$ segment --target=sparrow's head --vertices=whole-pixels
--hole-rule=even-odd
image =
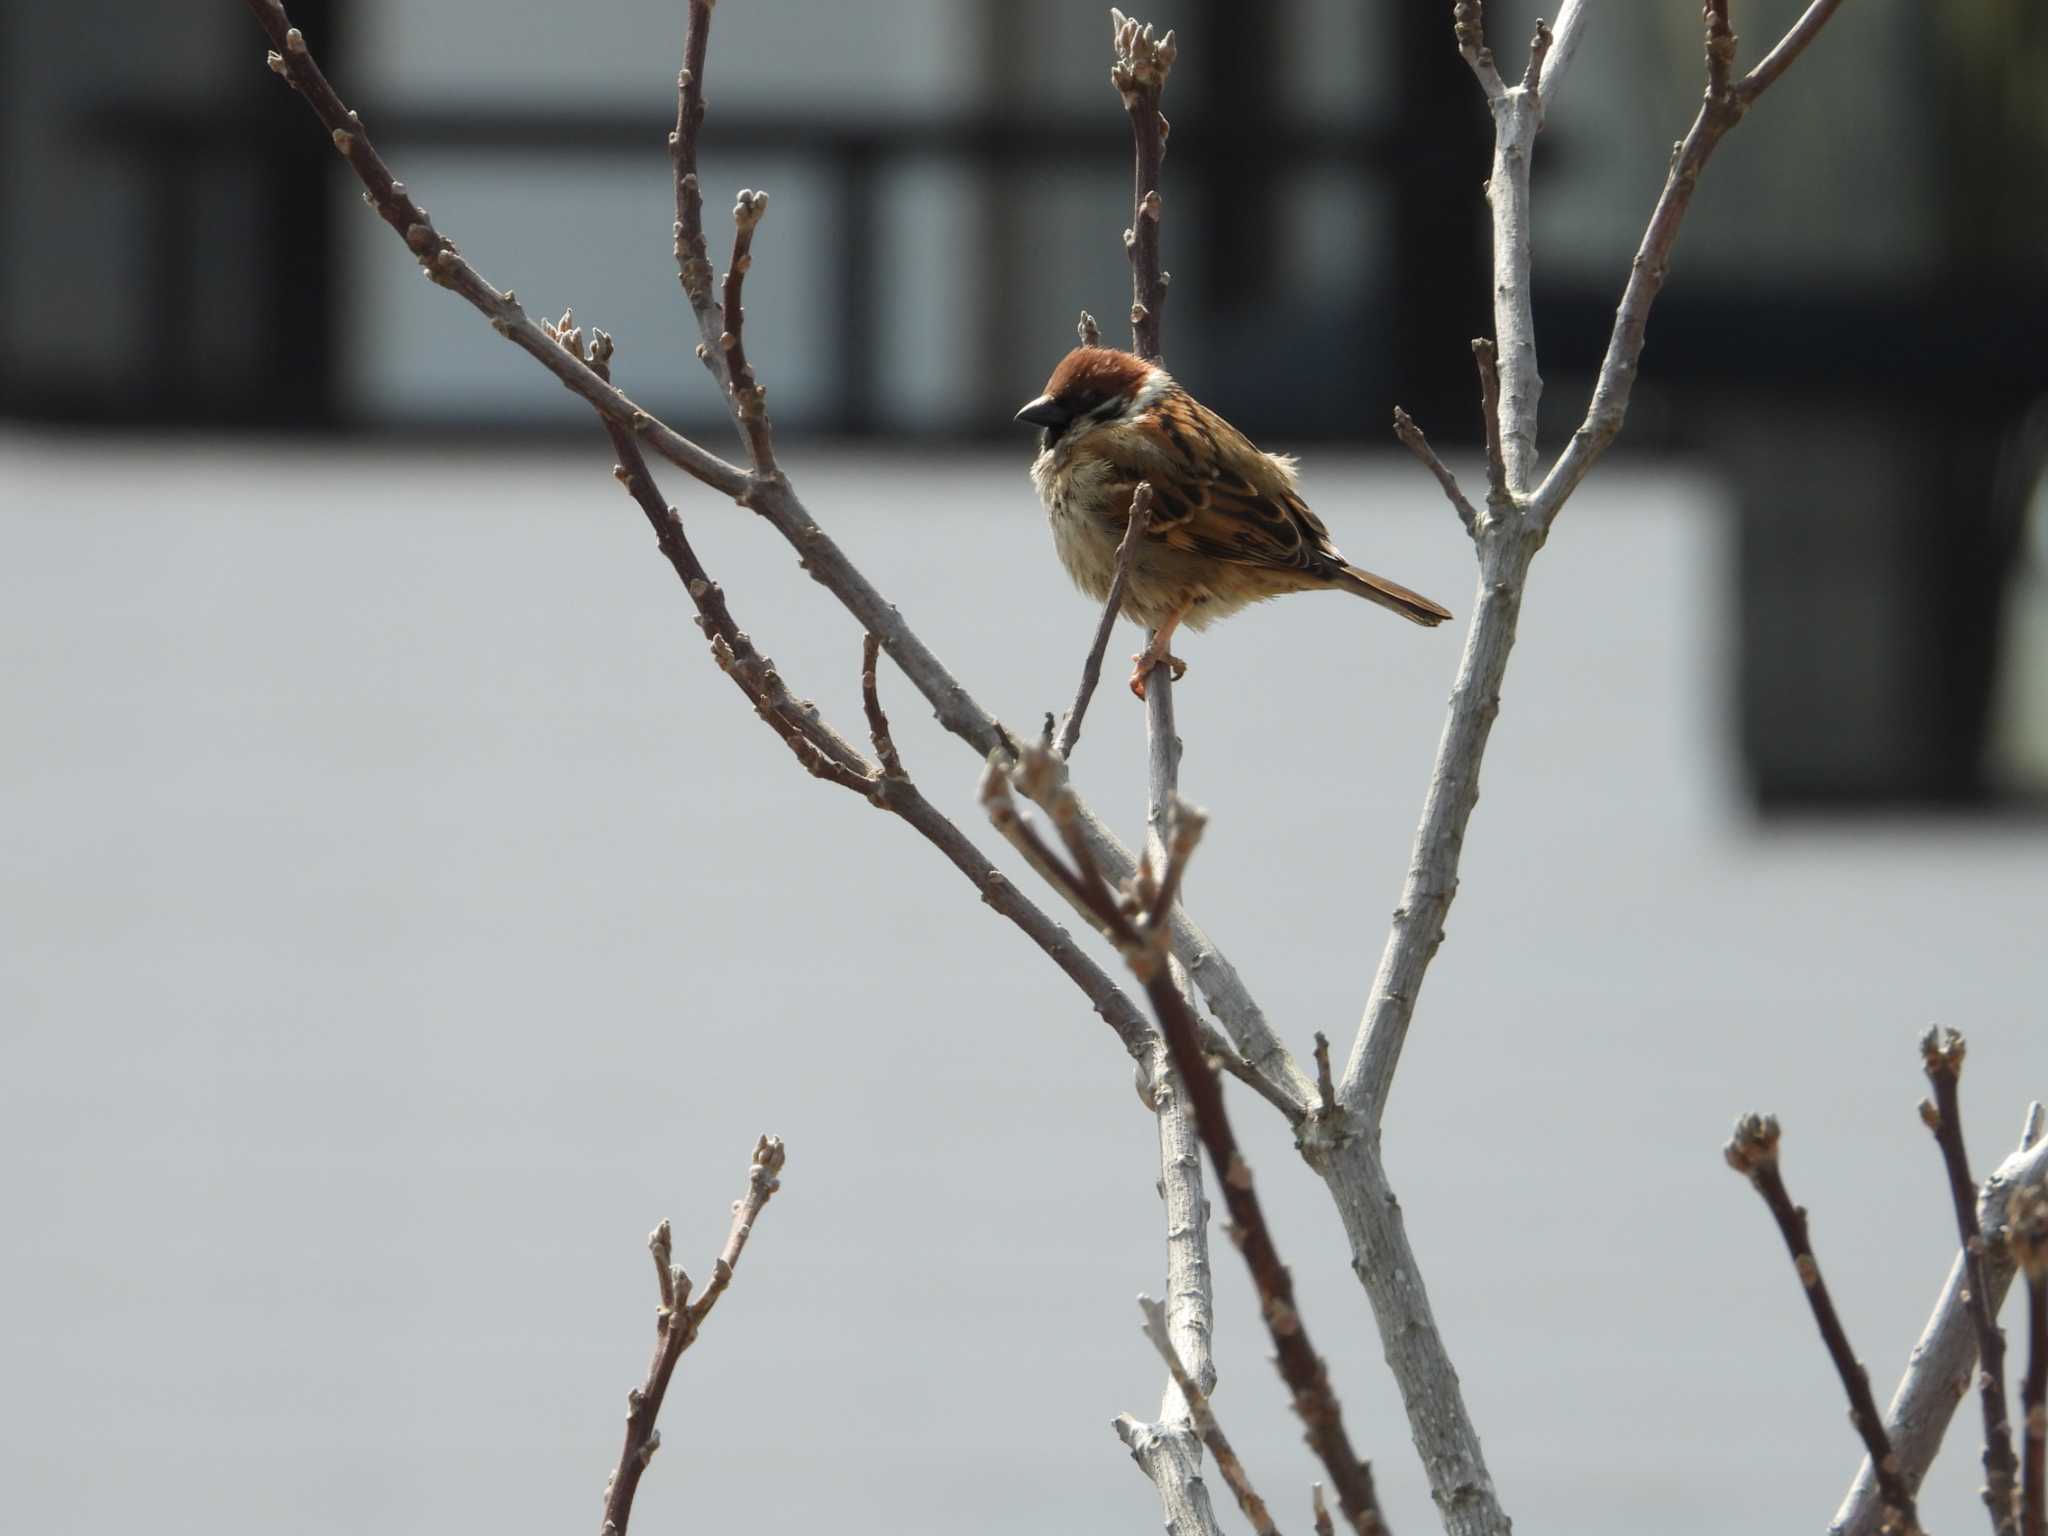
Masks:
[[[1162,369],[1132,354],[1103,346],[1080,346],[1069,353],[1054,370],[1042,394],[1017,411],[1016,419],[1043,428],[1041,447],[1048,450],[1071,433],[1070,441],[1094,430],[1128,420],[1144,410],[1171,381]]]

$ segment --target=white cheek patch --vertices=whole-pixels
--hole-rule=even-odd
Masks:
[[[1129,408],[1124,414],[1124,419],[1129,420],[1147,411],[1165,395],[1176,387],[1173,378],[1164,370],[1154,366],[1146,380],[1135,393]]]

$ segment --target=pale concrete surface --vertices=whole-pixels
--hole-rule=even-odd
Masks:
[[[1151,1136],[1114,1043],[1057,975],[898,824],[803,776],[700,653],[687,607],[598,448],[512,456],[0,438],[0,1186],[5,1199],[0,1475],[10,1527],[44,1532],[589,1530],[654,1303],[642,1235],[663,1214],[701,1273],[760,1129],[789,1139],[788,1175],[728,1298],[678,1376],[636,1530],[1146,1531],[1158,1512],[1108,1422],[1156,1404],[1160,1379],[1129,1298],[1161,1278]],[[1718,1156],[1736,1111],[1773,1108],[1848,1325],[1885,1393],[1946,1270],[1952,1238],[1911,1039],[1933,1019],[1971,1032],[1965,1098],[1980,1163],[2003,1156],[2048,1076],[2041,935],[2048,832],[2001,822],[1750,824],[1735,788],[1723,700],[1727,560],[1715,486],[1692,473],[1620,467],[1597,476],[1540,560],[1452,921],[1393,1097],[1388,1160],[1507,1505],[1523,1529],[1606,1534],[1820,1528],[1857,1460],[1837,1392],[1766,1214]],[[1188,895],[1298,1050],[1318,1026],[1348,1040],[1394,899],[1458,642],[1331,597],[1257,610],[1189,642],[1185,786],[1216,818]],[[1057,571],[1017,453],[1007,459],[827,454],[786,447],[812,505],[986,703],[1021,725],[1067,701],[1091,616]],[[1435,1525],[1331,1212],[1262,1105],[1243,1100],[1266,1199],[1396,1530]],[[851,730],[859,637],[766,528],[668,477],[743,625]],[[1470,554],[1427,478],[1405,460],[1315,457],[1308,487],[1352,557],[1469,612]],[[1221,1413],[1288,1529],[1302,1529],[1311,1465],[1270,1371],[1234,1255],[1219,1240]],[[1137,833],[1140,711],[1105,691],[1078,758],[1084,789]],[[987,844],[970,796],[976,767],[892,672],[883,680],[912,769]],[[1978,1520],[1974,1433],[1962,1429],[1925,1507],[1936,1530]]]

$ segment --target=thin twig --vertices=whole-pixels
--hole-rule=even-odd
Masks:
[[[1206,1394],[1189,1374],[1168,1333],[1165,1307],[1148,1296],[1140,1295],[1138,1302],[1144,1321],[1143,1331],[1163,1360],[1187,1404],[1197,1433],[1209,1450],[1245,1517],[1259,1536],[1279,1536],[1267,1505],[1251,1486],[1247,1473],[1216,1419]]]
[[[1456,511],[1469,536],[1476,538],[1478,533],[1478,520],[1475,508],[1463,492],[1454,475],[1430,446],[1425,435],[1405,410],[1397,406],[1394,411],[1394,430],[1399,439],[1434,475]]]
[[[1927,1030],[1920,1043],[1924,1069],[1936,1096],[1932,1102],[1922,1101],[1921,1113],[1939,1145],[1948,1179],[1970,1298],[1969,1309],[1977,1333],[1980,1368],[1978,1378],[1985,1430],[1983,1462],[1987,1478],[1983,1493],[1995,1536],[2008,1536],[2016,1529],[2015,1478],[2017,1470],[2011,1436],[2005,1384],[2005,1341],[1992,1308],[1987,1246],[1977,1218],[1978,1189],[1970,1174],[1961,1124],[1958,1083],[1967,1045],[1959,1032]]]
[[[1768,56],[1737,84],[1717,96],[1710,85],[1695,119],[1672,159],[1667,178],[1633,261],[1585,419],[1531,498],[1533,513],[1547,525],[1620,431],[1632,390],[1652,308],[1668,274],[1670,255],[1702,170],[1727,132],[1735,126],[1758,97],[1784,73],[1835,11],[1840,0],[1816,0]],[[1712,6],[1705,11],[1710,61],[1717,54]]]
[[[1089,312],[1083,309],[1080,313],[1076,328],[1078,339],[1083,346],[1100,346],[1101,336],[1095,317]]]
[[[1739,1120],[1723,1152],[1731,1168],[1747,1177],[1764,1201],[1781,1232],[1822,1337],[1850,1403],[1850,1419],[1878,1471],[1881,1494],[1895,1516],[1900,1536],[1911,1536],[1920,1529],[1912,1494],[1902,1478],[1869,1386],[1868,1375],[1855,1358],[1812,1251],[1804,1209],[1793,1204],[1778,1169],[1779,1126],[1774,1117],[1751,1115]]]
[[[1543,72],[1546,60],[1553,43],[1553,34],[1547,23],[1540,16],[1534,24],[1534,30],[1528,58],[1520,88],[1524,93],[1537,98],[1540,110]]]
[[[881,642],[873,634],[863,636],[861,682],[864,710],[869,724],[871,740],[884,774],[894,779],[906,776],[890,725],[879,699],[877,668]]]
[[[1763,60],[1753,67],[1735,89],[1745,103],[1752,102],[1775,82],[1792,64],[1812,41],[1840,5],[1841,0],[1813,0],[1808,8]]]
[[[1160,337],[1168,280],[1160,265],[1160,222],[1163,205],[1158,187],[1169,126],[1158,108],[1177,49],[1173,31],[1155,39],[1152,28],[1111,9],[1114,60],[1110,76],[1130,117],[1135,144],[1132,226],[1124,234],[1133,276],[1132,328],[1134,353],[1152,362],[1163,356]]]
[[[1500,379],[1495,344],[1487,338],[1474,338],[1471,344],[1480,383],[1483,427],[1488,462],[1489,504],[1499,514],[1511,506],[1502,430],[1500,403]]]
[[[1314,1057],[1320,1109],[1325,1116],[1334,1116],[1339,1110],[1331,1067],[1329,1041],[1326,1034],[1320,1030],[1315,1032]]]
[[[1303,1109],[1276,1085],[1254,1069],[1221,1033],[1211,1028],[1205,1028],[1204,1043],[1208,1058],[1224,1072],[1242,1083],[1277,1109],[1291,1126],[1298,1125],[1303,1117]]]
[[[744,349],[742,292],[745,275],[751,265],[751,242],[769,200],[766,191],[740,190],[734,209],[735,235],[730,266],[724,284],[722,311],[724,326],[718,342],[726,358],[725,372],[734,412],[745,435],[755,473],[771,477],[776,471],[770,422],[765,410],[765,389],[759,385]]]
[[[1478,80],[1489,101],[1505,96],[1507,88],[1497,69],[1493,55],[1485,43],[1483,5],[1480,0],[1459,0],[1454,9],[1454,29],[1459,52]]]
[[[1334,1536],[1334,1526],[1323,1493],[1323,1485],[1318,1482],[1311,1486],[1314,1529],[1318,1536]]]
[[[1958,1253],[1921,1335],[1912,1347],[1886,1413],[1886,1431],[1903,1480],[1915,1489],[1935,1459],[1952,1415],[1967,1394],[1977,1356],[1977,1334],[1971,1315],[1971,1290],[1964,1256]],[[2010,1250],[2002,1239],[2012,1202],[2024,1191],[2048,1187],[2048,1137],[2042,1136],[2042,1105],[2030,1106],[2018,1147],[1984,1182],[1978,1208],[1979,1227],[1987,1236],[1990,1304],[1995,1315],[2013,1282],[2016,1271]],[[1829,1527],[1830,1536],[1878,1536],[1884,1511],[1873,1465],[1865,1458]]]
[[[743,1197],[736,1203],[726,1242],[714,1263],[712,1280],[701,1297],[691,1301],[691,1279],[678,1267],[672,1267],[671,1225],[664,1220],[648,1240],[661,1282],[655,1351],[643,1384],[631,1392],[624,1444],[605,1491],[602,1536],[626,1536],[638,1483],[661,1442],[657,1421],[669,1382],[681,1355],[694,1343],[702,1326],[729,1283],[754,1224],[779,1185],[786,1154],[780,1138],[763,1135],[756,1144]]]
[[[2016,1193],[2010,1206],[2011,1223],[2006,1236],[2010,1254],[2027,1279],[2028,1366],[2021,1385],[2021,1415],[2024,1428],[2024,1462],[2021,1478],[2021,1536],[2048,1536],[2048,1191],[2036,1188]]]
[[[1120,614],[1133,558],[1149,524],[1154,495],[1150,481],[1142,481],[1134,488],[1126,531],[1118,547],[1112,581],[1082,672],[1074,704],[1061,724],[1053,750],[1061,759],[1070,759],[1080,736],[1083,719],[1099,680],[1103,658],[1116,621]]]
[[[1738,41],[1730,25],[1728,0],[1705,0],[1703,15],[1705,30],[1705,64],[1707,96],[1711,99],[1720,100],[1728,97],[1731,90],[1731,79]]]

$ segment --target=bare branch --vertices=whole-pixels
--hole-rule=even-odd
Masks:
[[[1987,1479],[1983,1492],[1995,1536],[2010,1536],[2018,1524],[2015,1497],[2016,1468],[2005,1391],[2005,1341],[1991,1306],[1986,1243],[1977,1218],[1978,1189],[1970,1174],[1962,1130],[1958,1087],[1966,1046],[1963,1037],[1952,1029],[1938,1035],[1932,1028],[1920,1040],[1924,1069],[1935,1093],[1934,1101],[1921,1104],[1922,1117],[1936,1138],[1947,1171],[1968,1287],[1970,1316],[1976,1330],[1981,1368],[1978,1378],[1985,1428],[1984,1465]]]
[[[1165,818],[1166,822],[1164,868],[1143,921],[1151,929],[1163,929],[1165,915],[1175,903],[1186,866],[1206,827],[1206,814],[1180,798],[1176,789],[1166,795]]]
[[[681,284],[694,312],[712,303],[713,270],[703,229],[701,186],[697,174],[696,141],[707,111],[703,93],[712,0],[688,0],[684,64],[678,75],[678,108],[676,125],[668,140],[673,166],[676,210],[674,254]]]
[[[673,1267],[672,1246],[672,1228],[665,1218],[649,1236],[649,1247],[657,1272],[661,1312],[665,1314],[672,1311],[676,1305],[678,1271]]]
[[[1728,0],[1705,0],[1703,15],[1705,27],[1705,67],[1708,98],[1715,100],[1725,100],[1731,92],[1731,79],[1737,46],[1737,39],[1731,28],[1728,11]]]
[[[1736,89],[1745,104],[1753,101],[1773,84],[1795,61],[1839,7],[1841,0],[1813,0],[1808,8],[1772,50],[1745,76]]]
[[[1130,116],[1135,148],[1133,219],[1124,236],[1133,274],[1132,332],[1134,352],[1152,362],[1161,359],[1161,324],[1169,280],[1160,265],[1160,174],[1169,128],[1158,106],[1177,52],[1173,31],[1155,40],[1152,28],[1111,9],[1114,60],[1110,76]]]
[[[1937,1455],[1951,1417],[1967,1393],[1977,1355],[1977,1333],[1971,1317],[1971,1288],[1964,1256],[1958,1254],[1919,1340],[1914,1345],[1885,1417],[1886,1430],[1905,1483],[1916,1488]],[[2038,1104],[2031,1108],[2019,1147],[1984,1183],[1977,1216],[1987,1241],[1988,1301],[1995,1315],[2013,1281],[2016,1266],[2001,1236],[2007,1225],[2010,1204],[2021,1191],[2048,1186],[2048,1139],[2040,1135]],[[1872,1465],[1866,1459],[1830,1526],[1830,1536],[1877,1536],[1884,1510]]]
[[[758,383],[744,350],[743,333],[744,311],[741,300],[745,274],[751,266],[751,238],[767,207],[768,193],[741,189],[734,208],[735,234],[731,263],[724,283],[723,314],[724,326],[718,343],[726,358],[725,370],[732,409],[744,432],[755,473],[770,476],[776,473],[771,425],[765,409],[765,390]]]
[[[1565,501],[1620,429],[1653,301],[1664,280],[1671,247],[1703,165],[1755,96],[1743,86],[1718,99],[1708,96],[1678,152],[1635,259],[1585,422],[1534,491],[1539,380],[1533,330],[1529,196],[1530,161],[1540,121],[1532,96],[1516,90],[1495,102],[1495,149],[1487,193],[1494,224],[1495,341],[1498,348],[1500,442],[1507,490],[1524,515],[1498,518],[1496,535],[1478,538],[1481,586],[1399,904],[1340,1090],[1344,1104],[1374,1128],[1379,1122],[1423,979],[1444,933],[1484,757],[1514,636],[1529,564]],[[1544,70],[1554,83],[1566,42],[1576,47],[1582,9],[1568,4]],[[1467,0],[1456,9],[1460,48],[1483,47],[1479,8]],[[1815,5],[1793,30],[1810,37],[1834,7]]]
[[[692,1303],[688,1277],[671,1266],[671,1228],[664,1220],[649,1239],[660,1279],[661,1306],[657,1314],[657,1341],[644,1383],[629,1394],[629,1411],[623,1448],[605,1490],[603,1531],[606,1536],[626,1536],[638,1483],[661,1442],[656,1420],[679,1357],[694,1343],[702,1325],[729,1284],[753,1224],[777,1189],[786,1154],[780,1138],[763,1135],[757,1143],[749,1170],[746,1192],[734,1206],[734,1218],[724,1247],[714,1264],[714,1278],[703,1296]]]
[[[1489,101],[1495,101],[1505,96],[1507,88],[1497,69],[1492,52],[1485,43],[1482,0],[1459,0],[1454,9],[1454,29],[1458,50],[1475,76]]]
[[[1529,55],[1520,88],[1526,94],[1537,99],[1540,118],[1542,76],[1547,56],[1553,44],[1553,34],[1547,23],[1540,17],[1535,22]]]
[[[1210,1060],[1221,1070],[1246,1086],[1276,1108],[1291,1125],[1297,1125],[1303,1117],[1303,1108],[1274,1083],[1255,1070],[1220,1033],[1212,1028],[1204,1028],[1204,1045]]]
[[[1195,1430],[1216,1461],[1217,1466],[1257,1536],[1279,1536],[1267,1506],[1252,1487],[1243,1466],[1216,1419],[1203,1388],[1192,1378],[1167,1332],[1166,1309],[1149,1296],[1139,1296],[1139,1307],[1145,1319],[1143,1331],[1167,1366],[1173,1381],[1188,1405]]]
[[[1335,1115],[1339,1110],[1331,1070],[1329,1043],[1327,1035],[1320,1030],[1315,1032],[1315,1046],[1314,1051],[1320,1111],[1327,1116]]]
[[[1540,83],[1539,107],[1546,113],[1554,103],[1582,38],[1588,10],[1585,0],[1565,0],[1553,29],[1553,38]]]
[[[2048,1536],[2048,1193],[2037,1187],[2014,1194],[2008,1240],[2010,1255],[2027,1277],[2028,1366],[2020,1391],[2025,1450],[2021,1480],[2022,1536]]]
[[[1084,665],[1074,704],[1060,726],[1054,750],[1061,759],[1069,759],[1079,739],[1083,719],[1099,680],[1103,658],[1122,604],[1133,556],[1149,525],[1154,496],[1150,481],[1141,481],[1133,491],[1127,527],[1117,551],[1112,582]],[[1092,317],[1083,316],[1092,326]]]
[[[1477,538],[1478,526],[1476,510],[1466,497],[1453,474],[1431,447],[1422,431],[1403,408],[1396,406],[1394,413],[1394,429],[1401,442],[1430,470],[1457,512],[1469,536]]]
[[[1334,1527],[1323,1494],[1323,1485],[1315,1482],[1312,1486],[1312,1505],[1314,1528],[1318,1536],[1334,1536]]]
[[[1585,420],[1533,496],[1532,512],[1547,526],[1617,434],[1625,416],[1645,338],[1649,314],[1668,274],[1670,254],[1700,174],[1721,140],[1769,85],[1781,76],[1838,7],[1839,0],[1816,0],[1771,54],[1738,84],[1716,95],[1711,78],[1699,112],[1673,158],[1666,181],[1636,254]],[[1731,63],[1734,38],[1726,33],[1725,0],[1715,0],[1721,7],[1717,34],[1715,6],[1705,9],[1710,68],[1724,48]]]
[[[871,738],[884,774],[893,778],[907,777],[886,715],[879,700],[877,673],[880,644],[876,636],[864,635],[861,679],[864,708],[869,725]]]
[[[1498,516],[1512,508],[1502,431],[1500,400],[1501,384],[1494,342],[1486,338],[1474,338],[1471,344],[1480,383],[1483,427],[1488,461],[1489,504]]]
[[[1753,1114],[1740,1119],[1723,1152],[1731,1168],[1747,1177],[1764,1201],[1779,1228],[1825,1344],[1850,1403],[1850,1419],[1876,1467],[1880,1490],[1901,1536],[1913,1536],[1920,1528],[1912,1494],[1902,1477],[1870,1389],[1867,1373],[1856,1360],[1813,1254],[1804,1209],[1793,1205],[1778,1169],[1779,1126],[1775,1118]]]

